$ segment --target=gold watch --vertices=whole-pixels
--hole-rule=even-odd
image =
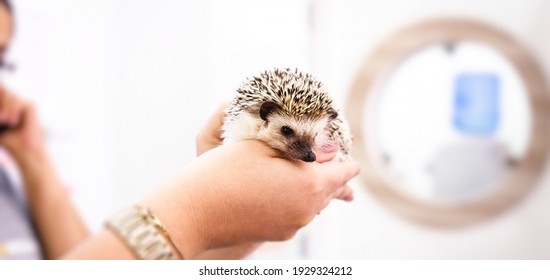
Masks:
[[[182,257],[172,241],[168,232],[157,217],[150,212],[149,209],[135,205],[119,212],[106,222],[105,226],[116,234],[132,251],[138,259],[147,260],[167,260],[182,259]]]

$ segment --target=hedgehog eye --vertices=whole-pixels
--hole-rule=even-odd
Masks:
[[[281,128],[281,132],[283,135],[288,137],[293,135],[294,133],[293,129],[288,126],[287,127],[286,125]]]

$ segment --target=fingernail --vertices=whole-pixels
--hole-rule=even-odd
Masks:
[[[319,147],[319,148],[321,152],[326,153],[332,153],[337,151],[339,147],[339,145],[334,141],[328,141]]]
[[[353,201],[354,200],[354,196],[352,192],[351,194],[350,194],[345,197],[344,196],[344,201],[349,202]]]

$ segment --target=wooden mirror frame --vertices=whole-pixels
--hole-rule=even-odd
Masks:
[[[345,111],[355,138],[353,157],[362,164],[361,180],[371,194],[386,206],[399,214],[416,222],[433,226],[456,227],[468,225],[488,219],[518,203],[535,185],[541,176],[549,150],[550,132],[550,99],[543,72],[529,52],[510,36],[499,30],[486,24],[469,20],[455,19],[439,19],[420,23],[405,29],[382,43],[369,57],[359,71],[348,96]],[[425,47],[436,44],[459,42],[470,41],[484,44],[496,50],[512,64],[524,84],[528,95],[528,103],[531,109],[531,134],[525,154],[508,173],[497,188],[487,196],[476,200],[447,204],[419,199],[399,190],[385,171],[382,154],[376,145],[375,138],[363,129],[372,130],[372,124],[364,123],[365,111],[372,107],[372,102],[367,103],[367,99],[376,89],[379,82],[398,65],[409,56]]]

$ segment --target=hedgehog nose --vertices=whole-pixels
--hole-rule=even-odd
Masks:
[[[316,159],[316,155],[311,151],[307,151],[303,158],[303,161],[308,162],[314,162]]]

